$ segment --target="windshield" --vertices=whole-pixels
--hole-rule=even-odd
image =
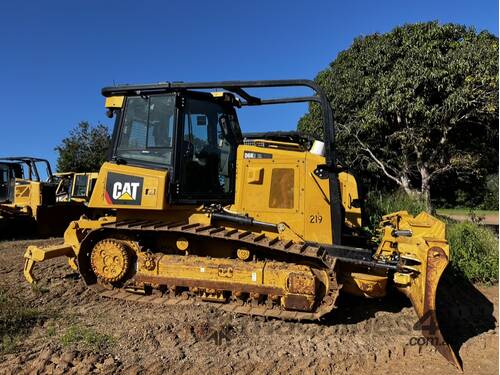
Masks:
[[[128,97],[123,122],[119,136],[118,145],[116,151],[116,156],[120,158],[156,163],[170,166],[172,162],[173,136],[173,129],[175,125],[175,95],[166,95],[162,96],[138,97]]]
[[[51,182],[53,178],[48,162],[44,161],[35,161],[34,165],[38,174],[39,180],[39,181],[46,182]]]
[[[76,197],[85,197],[87,194],[88,177],[87,173],[82,175],[76,175],[75,178],[74,188],[73,195]]]

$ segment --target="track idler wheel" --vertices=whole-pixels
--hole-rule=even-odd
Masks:
[[[110,239],[106,239],[98,242],[92,250],[90,259],[92,269],[96,276],[103,282],[110,283],[120,281],[125,276],[129,269],[131,262],[131,256],[125,244],[118,240]]]

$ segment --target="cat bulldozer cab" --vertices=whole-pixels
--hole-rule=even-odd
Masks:
[[[84,204],[74,201],[58,202],[56,192],[60,182],[58,177],[53,173],[49,162],[44,159],[32,157],[2,157],[0,161],[0,237],[4,238],[8,237],[38,234],[44,236],[62,234],[68,223],[80,217],[86,209]]]
[[[74,202],[87,203],[91,196],[98,174],[97,172],[82,173],[70,172],[55,173],[55,175],[58,181],[58,185],[56,191],[56,198],[57,202]]]
[[[25,254],[25,278],[34,283],[33,266],[38,262],[60,256],[68,257],[70,265],[79,272],[88,286],[107,297],[149,302],[168,301],[185,305],[205,302],[236,314],[250,314],[289,320],[318,320],[336,312],[339,293],[349,293],[370,298],[380,298],[392,291],[402,292],[411,300],[421,324],[422,332],[451,363],[460,366],[455,353],[442,337],[435,312],[436,289],[450,255],[444,223],[424,212],[414,217],[405,212],[388,213],[380,224],[380,237],[374,242],[363,230],[363,207],[355,176],[337,160],[333,115],[327,96],[316,83],[308,80],[282,80],[278,81],[235,81],[190,83],[174,82],[106,87],[102,91],[108,116],[115,117],[110,159],[101,167],[88,207],[114,210],[114,214],[95,220],[82,218],[70,224],[64,236],[64,243],[44,248],[30,245]],[[242,135],[237,113],[245,108],[305,102],[317,104],[322,114],[323,139],[319,140],[294,133]],[[288,87],[308,88],[313,92],[307,96],[263,98],[249,91],[264,88],[283,89]]]
[[[22,166],[18,163],[12,161],[4,160],[0,162],[0,203],[7,203],[12,202],[13,198],[14,190],[14,182],[16,178],[22,178],[23,172]]]
[[[3,208],[10,207],[37,217],[37,208],[43,204],[50,205],[55,203],[55,192],[57,185],[49,163],[44,159],[29,157],[5,157],[0,159],[0,202]]]

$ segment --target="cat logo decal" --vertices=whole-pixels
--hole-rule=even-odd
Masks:
[[[110,172],[107,176],[105,196],[106,202],[111,205],[115,204],[136,205],[140,205],[142,199],[143,181],[143,177],[131,176]]]

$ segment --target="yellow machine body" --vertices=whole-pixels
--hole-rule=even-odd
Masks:
[[[332,239],[328,181],[315,176],[314,171],[318,165],[326,163],[324,157],[305,151],[291,151],[280,147],[279,143],[268,143],[267,147],[249,146],[242,146],[238,147],[236,190],[235,204],[229,209],[238,212],[244,212],[262,221],[275,222],[285,222],[290,230],[286,232],[290,237],[285,239],[294,239],[298,237],[304,240],[322,243],[331,243]],[[350,226],[361,227],[361,210],[351,205],[352,201],[358,199],[358,190],[356,182],[352,175],[344,172],[339,174],[342,200],[346,211],[346,224]],[[261,157],[266,154],[266,158]]]
[[[5,205],[9,207],[18,207],[24,212],[29,212],[35,218],[37,217],[38,209],[43,204],[43,200],[41,192],[41,183],[28,180],[24,179],[16,179],[15,184],[14,201],[11,203]]]

